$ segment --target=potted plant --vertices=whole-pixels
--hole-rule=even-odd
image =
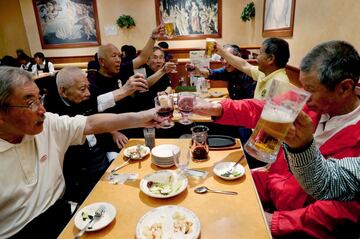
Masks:
[[[241,15],[241,18],[244,22],[252,20],[250,19],[254,17],[255,17],[255,9],[254,2],[251,2],[247,4],[244,8]]]
[[[117,20],[117,25],[121,28],[125,28],[123,27],[129,28],[133,26],[136,26],[134,19],[129,15],[121,15]]]

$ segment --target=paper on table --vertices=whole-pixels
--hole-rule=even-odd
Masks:
[[[137,179],[138,178],[138,174],[136,173],[113,173],[115,174],[110,174],[108,178],[109,182],[109,183],[114,184],[123,184],[127,181],[133,181]]]

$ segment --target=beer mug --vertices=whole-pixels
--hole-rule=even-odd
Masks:
[[[207,160],[209,148],[208,147],[208,134],[209,128],[205,126],[201,125],[198,125],[191,128],[192,134],[192,141],[191,148],[192,156],[194,160]]]
[[[169,39],[174,37],[175,35],[175,26],[174,19],[172,17],[168,17],[164,19],[164,25],[165,33],[165,37],[169,38]]]
[[[210,38],[206,38],[205,54],[206,57],[210,57],[214,54],[215,50],[215,47],[216,43],[215,39]]]
[[[289,83],[280,81],[275,79],[272,83],[263,109],[259,120],[250,138],[243,148],[252,156],[261,161],[268,163],[272,163],[276,160],[278,152],[285,137],[292,124],[310,96],[311,94]]]

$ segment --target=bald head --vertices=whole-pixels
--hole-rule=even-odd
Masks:
[[[98,50],[98,56],[100,67],[99,71],[102,75],[111,77],[117,75],[120,71],[121,57],[121,53],[117,47],[115,45],[111,44],[107,44],[107,45],[100,46]]]
[[[90,97],[90,93],[88,89],[89,85],[86,75],[81,69],[74,67],[65,67],[57,74],[56,81],[57,86],[59,94],[61,97],[74,104],[78,104],[83,101]]]

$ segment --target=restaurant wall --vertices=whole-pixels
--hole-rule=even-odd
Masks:
[[[360,8],[360,1],[356,0],[339,1],[337,0],[317,0],[316,3],[312,0],[297,0],[296,5],[295,20],[293,37],[286,38],[290,45],[291,57],[289,63],[294,66],[298,66],[303,56],[314,46],[318,43],[323,41],[337,39],[345,40],[350,42],[360,51],[360,31],[357,31],[357,23],[360,22],[360,15],[357,13]],[[102,43],[113,43],[119,47],[124,44],[132,44],[138,49],[142,48],[151,31],[155,26],[155,7],[154,0],[97,0],[98,13]],[[222,24],[223,36],[219,41],[221,43],[235,43],[241,45],[260,45],[264,39],[261,34],[262,30],[263,0],[255,0],[256,16],[254,20],[245,23],[240,20],[240,15],[243,8],[250,0],[223,0]],[[42,51],[49,56],[67,56],[90,55],[96,53],[97,47],[78,48],[68,49],[42,49],[41,46],[34,13],[31,0],[19,0],[27,34],[28,41],[32,54],[37,51]],[[137,24],[135,28],[127,30],[119,30],[117,35],[113,36],[106,36],[104,33],[104,27],[108,25],[114,25],[117,17],[123,14],[128,14],[134,17]],[[205,40],[187,40],[185,41],[168,41],[171,48],[203,47]]]
[[[360,21],[360,13],[359,15],[360,4],[360,0],[349,0],[345,1],[333,0],[296,0],[294,27],[294,31],[293,36],[289,38],[285,38],[289,43],[291,56],[289,62],[291,66],[299,67],[301,60],[309,50],[310,50],[316,45],[322,42],[332,40],[344,40],[350,43],[360,52],[360,32],[358,29],[358,24]],[[256,24],[255,31],[261,33],[262,29],[263,0],[256,0],[256,6],[257,12],[256,21],[262,24]],[[263,42],[263,40],[261,34],[253,39],[254,44]]]
[[[14,1],[0,0],[0,58],[6,55],[10,55],[14,57],[16,56],[16,49],[22,48],[27,54],[30,54],[30,51],[27,38],[19,3],[18,1]]]

